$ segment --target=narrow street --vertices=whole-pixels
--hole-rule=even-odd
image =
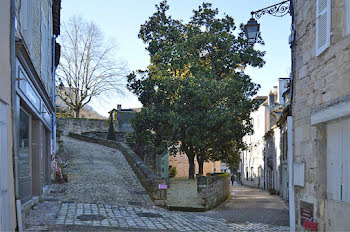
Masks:
[[[43,197],[43,202],[39,203],[30,213],[26,220],[26,231],[166,231],[288,231],[285,214],[286,210],[278,199],[261,191],[239,186],[234,186],[231,199],[217,209],[203,213],[195,213],[171,211],[154,206],[151,200],[120,151],[99,145],[64,137],[64,152],[67,163],[68,183],[56,185]],[[272,217],[277,216],[274,220],[263,219],[260,211],[268,212]]]
[[[267,192],[260,189],[239,185],[235,183],[231,188],[231,198],[215,209],[201,214],[207,216],[224,219],[229,223],[244,224],[251,224],[252,229],[256,229],[261,226],[267,228],[278,226],[282,229],[289,226],[289,218],[288,203],[283,201],[279,196],[271,195]]]

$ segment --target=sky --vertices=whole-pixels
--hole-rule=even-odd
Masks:
[[[71,17],[76,15],[81,17],[98,25],[107,39],[111,39],[115,41],[117,45],[117,49],[115,55],[115,60],[126,62],[129,71],[144,69],[149,65],[149,57],[148,53],[145,49],[146,45],[138,37],[138,33],[141,25],[156,11],[155,4],[157,4],[162,0],[62,0],[61,21],[66,22]],[[266,63],[263,68],[255,68],[247,67],[245,73],[251,76],[252,81],[261,85],[258,95],[268,95],[269,92],[277,83],[278,78],[289,76],[291,64],[291,53],[288,41],[291,25],[291,18],[289,14],[283,17],[276,17],[266,14],[259,19],[260,29],[265,44],[264,46],[254,45],[260,50],[266,51],[265,59]],[[212,3],[213,7],[218,8],[220,15],[226,14],[234,18],[236,25],[246,24],[251,16],[249,12],[258,10],[282,1],[283,0],[205,0]],[[114,97],[108,100],[95,99],[89,104],[101,115],[108,116],[107,112],[114,108],[119,104],[124,108],[134,108],[142,106],[135,95],[125,90],[125,94]],[[173,18],[181,20],[185,22],[189,20],[192,15],[192,10],[197,8],[204,2],[199,0],[167,0],[170,6],[169,13]]]

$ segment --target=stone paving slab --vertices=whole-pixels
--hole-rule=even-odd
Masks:
[[[72,226],[102,227],[146,230],[152,230],[159,231],[163,230],[178,231],[289,231],[289,227],[274,227],[269,225],[248,223],[246,224],[238,224],[226,223],[226,221],[222,219],[216,219],[204,216],[199,216],[194,213],[176,212],[172,212],[159,208],[146,208],[131,206],[127,206],[103,204],[63,203],[60,208],[56,223],[57,225]]]

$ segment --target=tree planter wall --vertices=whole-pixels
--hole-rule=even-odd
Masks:
[[[217,206],[229,198],[230,194],[230,177],[224,176],[201,176],[197,178],[197,188],[198,194],[201,199],[201,203],[206,209],[210,209],[215,207]]]

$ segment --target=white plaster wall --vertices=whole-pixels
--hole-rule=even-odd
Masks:
[[[242,153],[241,156],[245,156],[241,159],[243,170],[241,170],[241,179],[243,184],[255,187],[263,188],[263,183],[264,155],[263,150],[264,152],[264,142],[263,137],[266,132],[266,115],[267,105],[261,104],[257,110],[251,113],[251,117],[253,121],[253,125],[254,133],[250,135],[246,135],[243,140],[248,146],[248,150]],[[259,176],[259,167],[263,168],[262,169],[262,174],[263,175]],[[246,171],[248,167],[248,181],[246,178]],[[251,175],[253,175],[253,180],[251,180]],[[253,173],[251,173],[252,169],[253,166]]]

